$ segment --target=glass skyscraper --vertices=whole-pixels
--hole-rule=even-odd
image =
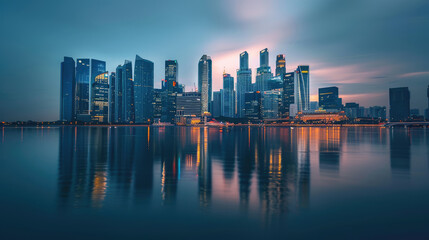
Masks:
[[[276,58],[276,76],[281,76],[286,73],[286,64],[285,55],[283,54],[278,54]]]
[[[164,85],[163,90],[164,88],[162,103],[162,112],[161,121],[165,122],[175,123],[176,105],[176,96],[178,92],[179,85],[178,80],[178,65],[177,60],[165,60],[165,74]]]
[[[268,85],[270,80],[272,77],[271,69],[269,66],[269,53],[267,48],[266,48],[260,51],[260,66],[257,70],[256,81],[256,91],[264,91],[268,89]]]
[[[295,103],[297,104],[297,108],[298,112],[301,112],[310,110],[309,79],[310,74],[309,73],[309,66],[307,65],[300,65],[295,72]]]
[[[252,73],[251,69],[249,69],[248,59],[248,55],[247,51],[240,53],[240,68],[237,72],[237,115],[240,119],[245,117],[245,106],[244,95],[247,91],[248,92],[252,91],[252,82],[251,84],[252,78]]]
[[[132,69],[132,62],[125,59],[125,63],[122,67],[122,107],[123,115],[122,113],[123,119],[121,120],[125,123],[133,123],[134,121],[134,91]]]
[[[75,87],[75,62],[73,58],[69,57],[64,57],[64,61],[61,64],[61,84],[60,89],[61,87],[60,96],[60,121],[74,121]]]
[[[290,72],[283,75],[283,88],[282,105],[281,116],[285,118],[290,116],[290,105],[295,103],[295,79],[294,81],[295,74],[294,72]]]
[[[104,123],[108,123],[109,105],[109,86],[108,82],[109,80],[109,76],[108,72],[97,75],[93,82],[91,87],[92,91],[91,96],[91,119],[93,122]]]
[[[201,94],[202,114],[209,112],[209,103],[211,102],[212,98],[212,61],[210,57],[206,55],[203,55],[200,59],[198,65],[198,90]]]
[[[76,86],[75,107],[75,111],[77,120],[81,120],[80,115],[89,115],[89,99],[90,95],[89,91],[90,87],[90,59],[77,59],[76,68]]]
[[[123,111],[123,96],[122,71],[123,73],[121,64],[116,68],[116,72],[115,91],[114,95],[115,93],[114,99],[115,97],[114,103],[115,107],[114,118],[114,122],[117,123],[122,123],[124,118]]]
[[[223,76],[223,85],[221,110],[221,114],[222,116],[231,118],[235,117],[235,100],[234,83],[234,79],[230,74],[224,73]]]
[[[91,88],[94,82],[95,82],[95,78],[99,75],[106,72],[106,65],[105,61],[103,61],[95,59],[91,59],[91,67],[90,65],[91,73],[90,72],[91,76],[90,88]],[[90,94],[91,95],[93,91],[92,92],[92,89],[89,90]],[[92,104],[89,106],[90,108],[91,111]],[[92,99],[92,95],[91,97],[90,95],[90,99]]]
[[[408,120],[408,119],[410,115],[410,93],[408,87],[401,87],[399,88],[390,88],[389,91],[390,114],[390,121],[393,122],[397,122],[404,121]]]
[[[116,82],[116,73],[114,72],[112,72],[109,77],[109,123],[114,123],[115,121],[115,115],[116,110],[115,105],[115,98],[116,90],[115,92]]]
[[[134,91],[135,123],[147,123],[153,120],[153,100],[154,78],[154,63],[148,60],[144,59],[137,55],[135,61],[134,80]]]
[[[338,110],[342,108],[342,105],[341,98],[339,98],[339,92],[338,87],[328,87],[324,88],[319,88],[319,107],[320,107],[326,110],[332,109],[333,110]]]

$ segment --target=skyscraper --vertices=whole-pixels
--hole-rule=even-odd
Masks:
[[[262,101],[262,114],[264,119],[277,119],[279,116],[279,109],[281,101],[281,91],[277,90],[270,90],[268,91],[264,91],[261,96],[262,98],[261,103]]]
[[[234,83],[234,79],[230,74],[224,73],[223,76],[223,85],[221,109],[221,114],[222,116],[231,118],[235,117],[235,104]]]
[[[290,105],[295,103],[295,89],[294,91],[295,82],[294,80],[295,74],[294,72],[290,72],[283,75],[283,92],[282,101],[283,101],[282,105],[281,116],[285,118],[290,116]]]
[[[132,62],[125,59],[125,63],[122,67],[122,105],[123,117],[122,121],[126,123],[133,123],[135,119],[134,118],[135,109],[134,108],[134,85],[132,71]]]
[[[161,121],[166,122],[174,123],[175,119],[176,109],[176,96],[178,92],[178,65],[177,60],[165,60],[165,83],[162,104],[162,114]]]
[[[123,84],[122,75],[123,69],[121,65],[118,65],[116,69],[116,73],[115,90],[115,98],[114,102],[115,106],[115,113],[114,122],[117,123],[122,123],[124,119],[123,104]]]
[[[116,85],[116,76],[115,72],[112,72],[109,77],[109,123],[111,123],[115,122],[115,97],[116,93],[115,89]]]
[[[338,87],[327,87],[325,88],[319,88],[319,107],[320,107],[326,110],[339,110],[343,107],[342,106],[341,98],[339,98],[339,94]]]
[[[153,117],[153,105],[152,107],[153,100],[154,78],[154,66],[153,62],[141,58],[140,56],[136,55],[134,75],[134,89],[135,123],[144,123],[152,121]]]
[[[251,121],[257,121],[262,119],[262,102],[261,93],[260,91],[257,91],[253,92],[245,93],[245,116]]]
[[[198,90],[201,94],[202,114],[209,112],[209,103],[211,102],[212,98],[212,61],[210,57],[206,55],[204,55],[200,58],[198,66]]]
[[[74,117],[75,83],[75,62],[73,58],[69,57],[64,57],[64,61],[61,64],[61,85],[60,83],[61,88],[60,95],[60,121],[73,121]]]
[[[278,54],[276,58],[276,76],[281,76],[286,73],[286,66],[285,55],[283,54]]]
[[[89,99],[90,95],[89,91],[90,87],[90,59],[77,59],[76,68],[76,82],[75,105],[75,111],[77,120],[80,120],[84,118],[83,115],[89,115]]]
[[[93,82],[91,87],[92,91],[91,96],[91,120],[95,122],[102,123],[108,123],[109,105],[109,86],[108,82],[109,80],[109,76],[108,72],[97,75]]]
[[[410,113],[410,93],[408,87],[401,87],[399,88],[390,88],[389,91],[390,114],[390,121],[393,122],[405,121],[408,120]]]
[[[296,82],[295,87],[295,93],[296,91],[295,98],[296,98],[295,103],[297,104],[297,108],[298,112],[307,111],[310,109],[310,105],[309,86],[309,66],[307,65],[300,65],[295,72],[295,78]]]
[[[221,115],[222,101],[221,97],[222,95],[222,91],[216,91],[214,92],[213,93],[212,110],[212,116],[215,117],[220,117]]]
[[[266,48],[260,51],[260,66],[257,70],[256,81],[256,89],[254,90],[260,91],[264,91],[268,89],[269,80],[272,78],[271,68],[269,66],[269,53],[267,48]]]
[[[252,91],[252,82],[251,84],[252,78],[252,72],[250,68],[249,70],[248,55],[247,51],[240,53],[240,68],[237,72],[237,114],[239,118],[244,118],[245,116],[245,106],[244,95],[247,91],[248,92]]]

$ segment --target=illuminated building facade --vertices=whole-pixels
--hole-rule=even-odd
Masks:
[[[97,75],[93,82],[91,87],[92,91],[91,96],[91,119],[93,122],[104,123],[108,123],[109,105],[109,86],[108,82],[109,80],[109,76],[108,72]]]
[[[251,92],[252,90],[252,73],[251,69],[249,69],[248,59],[248,55],[247,51],[240,53],[240,68],[237,72],[237,90],[236,88],[237,94],[237,117],[242,118],[246,117],[245,116],[245,107],[244,94],[247,92]]]
[[[390,121],[392,122],[396,122],[405,121],[409,119],[410,113],[410,93],[408,87],[402,87],[398,88],[390,88],[389,90],[390,116]]]
[[[282,101],[282,105],[281,116],[284,117],[289,117],[290,115],[290,105],[295,103],[295,92],[294,88],[295,84],[294,78],[295,76],[294,72],[290,72],[283,75],[283,86]]]
[[[234,83],[234,79],[230,74],[224,73],[223,76],[223,83],[222,100],[221,116],[232,118],[235,117],[235,100]]]
[[[176,109],[176,96],[178,92],[179,85],[178,80],[178,65],[177,60],[165,60],[165,80],[163,90],[164,88],[162,103],[162,114],[161,121],[166,122],[174,123],[175,119]]]
[[[209,112],[209,104],[212,100],[212,61],[210,57],[206,55],[203,55],[200,59],[198,65],[198,90],[201,94],[201,99],[202,109],[201,107],[202,114]]]
[[[309,66],[307,65],[299,65],[295,72],[295,103],[297,104],[297,108],[298,112],[308,111],[310,108],[310,96],[309,85],[310,77]]]
[[[201,93],[197,92],[187,92],[183,93],[178,93],[176,99],[176,117],[179,116],[187,116],[200,117],[201,115]]]
[[[60,120],[63,121],[69,121],[69,122],[74,120],[75,90],[75,62],[73,58],[69,57],[64,57],[64,61],[61,64],[61,82],[60,86],[61,90],[60,95]]]
[[[154,63],[148,60],[144,59],[137,55],[136,55],[134,75],[134,96],[135,118],[135,123],[147,123],[152,121],[153,115],[153,100],[154,78]]]
[[[319,107],[320,107],[326,110],[340,110],[342,107],[342,101],[340,97],[339,99],[339,94],[338,87],[328,87],[324,88],[319,88],[318,92],[319,96]]]
[[[278,54],[276,58],[276,76],[283,76],[286,72],[286,64],[285,55],[283,54]]]

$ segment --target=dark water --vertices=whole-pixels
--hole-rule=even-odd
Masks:
[[[298,238],[321,239],[429,239],[429,129],[344,128],[257,128],[239,127],[227,129],[180,127],[150,128],[146,127],[64,127],[60,128],[1,128],[0,157],[0,239],[249,239],[294,239]]]

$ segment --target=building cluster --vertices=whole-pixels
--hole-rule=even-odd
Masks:
[[[81,122],[127,124],[139,124],[164,123],[183,125],[200,123],[209,117],[241,122],[297,121],[340,122],[361,119],[386,120],[386,106],[376,106],[365,108],[354,102],[343,104],[337,87],[318,88],[318,102],[310,102],[310,66],[300,65],[292,71],[287,71],[285,54],[276,55],[275,74],[270,70],[268,48],[259,51],[260,65],[256,70],[256,81],[252,84],[252,70],[249,66],[249,54],[245,51],[239,55],[239,68],[236,73],[236,82],[230,73],[223,72],[223,88],[218,91],[212,91],[212,59],[204,54],[198,62],[198,91],[186,92],[183,84],[178,83],[178,60],[165,60],[165,77],[161,83],[161,89],[154,89],[154,63],[137,55],[133,66],[132,62],[127,60],[116,68],[116,72],[107,73],[105,61],[90,59],[75,59],[66,56],[61,64],[61,87],[60,120],[67,122]],[[390,88],[390,121],[406,121],[412,118],[419,118],[419,112],[410,108],[410,96],[408,88]]]

